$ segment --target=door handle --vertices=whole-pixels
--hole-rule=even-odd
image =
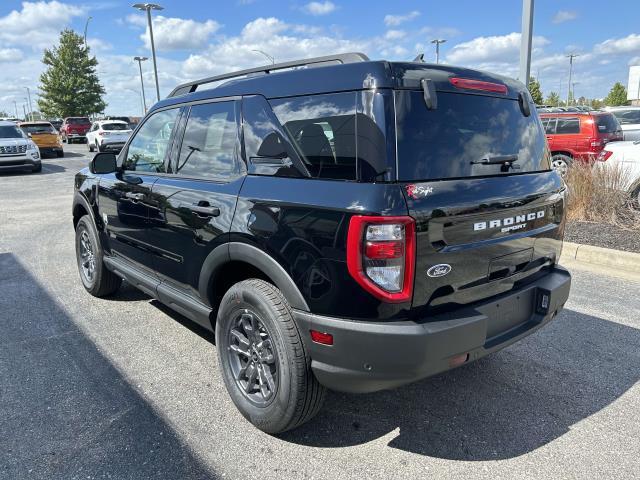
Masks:
[[[125,197],[134,201],[140,201],[145,199],[145,194],[141,193],[136,193],[126,192],[125,195]]]
[[[192,204],[187,207],[192,211],[192,213],[198,216],[207,217],[216,217],[220,215],[220,210],[218,207],[203,205],[196,204]]]

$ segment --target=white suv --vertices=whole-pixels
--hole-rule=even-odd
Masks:
[[[30,167],[33,172],[40,172],[42,168],[40,153],[37,146],[14,122],[8,121],[0,121],[0,170]]]
[[[90,152],[97,150],[101,152],[110,151],[119,152],[127,141],[132,132],[129,126],[126,122],[118,120],[105,120],[94,122],[91,128],[86,135],[88,148]]]

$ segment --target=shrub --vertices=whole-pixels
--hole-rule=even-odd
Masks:
[[[585,221],[611,224],[630,229],[640,229],[640,212],[634,209],[633,202],[628,190],[633,181],[629,172],[620,166],[601,165],[597,162],[593,165],[577,162],[570,168],[565,180],[569,190],[569,195],[567,207],[567,217],[569,221]]]

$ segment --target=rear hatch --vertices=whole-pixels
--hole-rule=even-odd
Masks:
[[[90,119],[81,117],[75,118],[69,118],[67,121],[68,126],[67,129],[69,134],[85,135],[90,128],[91,124]]]
[[[112,123],[106,123],[102,124],[102,129],[101,136],[103,136],[106,142],[113,143],[125,143],[128,139],[132,132],[132,131],[127,124],[118,122]]]
[[[619,122],[613,114],[608,112],[606,113],[598,113],[593,115],[594,121],[594,129],[602,147],[608,142],[619,141],[623,141],[623,132]]]
[[[446,307],[468,304],[508,291],[541,275],[558,260],[563,236],[564,186],[559,176],[550,169],[549,154],[545,136],[533,105],[529,117],[524,112],[512,83],[505,93],[437,87],[437,107],[428,109],[424,90],[404,89],[395,90],[397,142],[397,170],[411,216],[416,220],[416,268],[413,301],[414,312],[421,314],[433,313]]]

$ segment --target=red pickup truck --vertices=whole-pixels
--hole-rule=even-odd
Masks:
[[[91,126],[91,122],[88,117],[66,117],[64,120],[60,130],[63,142],[68,143],[76,142],[85,143],[86,141],[86,135]]]

